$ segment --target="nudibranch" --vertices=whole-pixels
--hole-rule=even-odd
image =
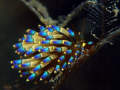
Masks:
[[[80,32],[77,33],[77,31],[72,31],[71,29],[67,28],[65,29],[61,27],[52,25],[46,26],[46,29],[44,26],[40,25],[38,25],[40,32],[36,32],[35,30],[29,29],[27,31],[28,34],[25,34],[24,37],[19,39],[20,42],[12,46],[17,50],[14,52],[20,55],[20,59],[11,61],[12,67],[12,68],[19,69],[19,73],[21,73],[20,77],[22,77],[28,75],[29,75],[26,81],[29,81],[35,79],[35,83],[37,83],[39,81],[43,80],[46,82],[50,81],[52,79],[59,73],[61,73],[61,75],[67,71],[70,66],[71,68],[71,63],[78,59],[78,57],[85,53],[84,50],[85,49],[90,47],[93,43],[92,41],[86,42],[80,38]]]

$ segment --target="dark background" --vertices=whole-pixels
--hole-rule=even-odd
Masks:
[[[26,32],[26,29],[30,28],[39,31],[39,30],[37,26],[41,23],[38,18],[34,15],[34,13],[30,11],[28,7],[23,4],[20,0],[0,0],[0,90],[11,90],[6,88],[12,87],[12,90],[19,90],[20,87],[23,90],[29,90],[34,86],[32,82],[26,83],[25,78],[17,78],[19,77],[18,70],[11,69],[11,65],[9,62],[12,60],[18,59],[19,57],[18,55],[13,52],[15,51],[12,46],[12,45],[18,42],[18,39],[23,36]],[[120,38],[118,37],[113,40],[113,45],[107,44],[103,47],[95,54],[88,60],[79,67],[71,76],[61,87],[60,90],[120,90]],[[48,10],[52,18],[57,19],[58,15],[66,15],[76,8],[75,7],[79,4],[81,0],[40,0],[44,3],[43,4],[50,8],[48,8]],[[40,84],[40,86],[44,88],[47,87],[47,84]],[[50,90],[48,87],[46,90]],[[24,79],[23,80],[23,81],[20,80]]]

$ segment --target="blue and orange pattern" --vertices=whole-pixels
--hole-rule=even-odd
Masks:
[[[61,75],[66,72],[71,65],[72,62],[78,59],[78,57],[79,57],[85,53],[84,50],[89,48],[89,46],[93,45],[93,43],[92,41],[86,42],[80,38],[80,32],[77,33],[68,28],[66,29],[56,26],[50,25],[45,28],[44,26],[38,25],[40,32],[36,32],[35,30],[29,29],[27,31],[28,34],[25,34],[24,37],[19,39],[20,42],[12,46],[16,49],[15,53],[19,54],[21,59],[11,61],[11,64],[13,64],[12,68],[19,69],[19,73],[21,73],[20,77],[27,76],[25,75],[30,75],[27,79],[26,81],[28,81],[32,80],[37,77],[39,77],[39,81],[38,79],[34,82],[36,83],[41,80],[43,80],[46,82],[47,82],[54,78],[57,74],[61,72]]]

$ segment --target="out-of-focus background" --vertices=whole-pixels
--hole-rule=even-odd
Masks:
[[[19,79],[19,75],[18,70],[12,69],[11,68],[10,60],[14,60],[19,58],[19,56],[13,52],[15,51],[12,46],[12,45],[18,42],[18,39],[23,36],[26,32],[26,29],[30,28],[39,31],[37,25],[41,23],[37,17],[36,17],[32,11],[30,11],[28,7],[23,4],[20,0],[0,0],[0,90],[30,90],[34,87],[36,87],[40,86],[47,89],[34,89],[37,90],[50,90],[50,88],[46,86],[48,85],[43,83],[39,85],[34,85],[33,82],[27,82],[24,80],[28,77],[20,78]],[[95,54],[88,60],[80,66],[78,70],[76,70],[66,82],[61,86],[60,90],[119,90],[120,88],[120,39],[118,36],[117,38],[113,40],[113,45],[107,44],[103,47]],[[44,5],[48,7],[48,10],[52,18],[57,19],[57,16],[61,14],[62,15],[66,15],[76,8],[75,7],[82,1],[80,0],[41,0],[41,1]],[[88,27],[87,25],[86,28]]]

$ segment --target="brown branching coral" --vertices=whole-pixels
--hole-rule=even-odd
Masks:
[[[64,20],[61,18],[64,16],[59,16],[57,20],[52,19],[49,14],[47,9],[40,1],[36,0],[31,0],[25,1],[27,0],[20,0],[23,2],[33,11],[42,23],[46,25],[46,28],[40,25],[39,24],[40,31],[41,29],[40,33],[30,29],[26,31],[31,35],[29,36],[25,35],[24,38],[20,39],[21,43],[17,44],[14,45],[15,48],[19,48],[16,51],[17,54],[26,53],[23,55],[27,58],[22,60],[12,61],[11,63],[16,65],[13,65],[13,68],[19,68],[23,69],[27,67],[29,67],[28,71],[32,75],[28,77],[27,81],[31,80],[37,76],[42,75],[39,80],[42,80],[48,76],[51,75],[51,77],[47,79],[49,80],[47,81],[53,82],[53,90],[57,90],[62,83],[70,76],[72,72],[76,70],[80,65],[97,51],[104,45],[107,43],[111,43],[110,41],[115,37],[119,35],[120,33],[120,29],[119,24],[117,24],[119,21],[118,17],[119,13],[119,8],[118,10],[116,3],[117,5],[118,1],[109,0],[103,1],[105,0],[88,0],[84,2],[79,5],[69,14],[68,14]],[[64,27],[80,13],[82,12],[85,11],[86,13],[86,18],[90,21],[96,25],[91,31],[91,36],[95,38],[97,40],[93,43],[92,41],[88,42],[81,38],[80,37],[81,34],[74,30],[74,32],[68,28],[66,29],[62,28]],[[44,56],[45,54],[42,56],[44,57],[49,56],[42,61],[41,59],[39,61],[35,60],[41,58],[41,54],[45,51],[46,51],[46,56]],[[98,28],[101,32],[100,36],[97,36],[95,32]],[[58,47],[61,51],[60,54],[63,55],[63,56],[59,57],[59,53],[57,53]],[[66,56],[66,60],[62,63],[57,63],[63,60]],[[72,58],[72,63],[70,60],[69,62],[71,56],[75,57],[74,60]],[[57,74],[53,74],[53,72],[58,72]],[[58,70],[61,66],[62,66],[62,69]],[[78,54],[79,50],[82,53]],[[69,57],[66,53],[70,54]],[[64,48],[64,45],[68,45],[66,46]],[[40,45],[41,46],[43,47],[41,49]],[[59,44],[58,46],[55,44]],[[70,64],[70,66],[66,66]],[[74,56],[78,55],[77,57]],[[58,65],[58,66],[55,65],[59,64]],[[22,70],[19,71],[22,72]],[[65,72],[62,71],[66,70],[65,71]],[[21,75],[24,76],[24,74]],[[56,26],[53,25],[58,25]],[[28,55],[31,54],[30,56]],[[65,53],[65,57],[64,56],[64,55]]]

